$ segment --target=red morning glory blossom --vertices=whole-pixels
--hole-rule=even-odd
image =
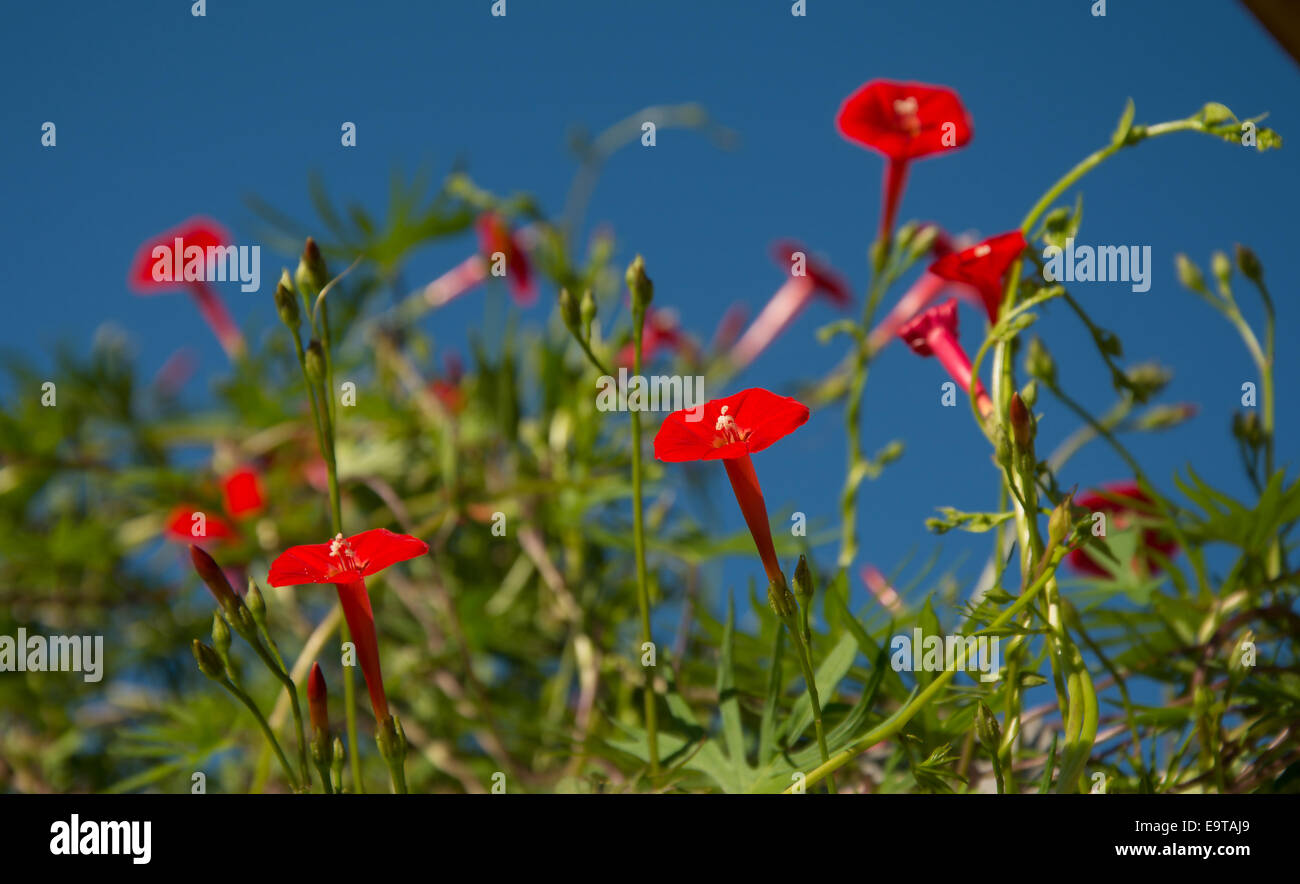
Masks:
[[[225,512],[230,516],[237,519],[253,515],[261,511],[264,505],[264,500],[259,472],[247,466],[236,469],[223,478],[222,485]]]
[[[750,455],[768,447],[806,422],[810,414],[808,407],[791,398],[779,396],[761,388],[751,388],[702,406],[702,420],[699,412],[688,410],[674,412],[666,417],[654,441],[655,457],[663,462],[681,462],[701,460],[722,460],[748,528],[753,538],[770,583],[785,587],[785,578],[779,566],[772,539],[769,521],[761,489]]]
[[[486,280],[491,268],[492,256],[499,252],[504,256],[505,276],[515,301],[522,306],[529,306],[536,301],[536,290],[527,249],[532,232],[529,228],[512,231],[500,214],[487,210],[475,221],[479,244],[479,252],[469,257],[425,287],[423,297],[431,307],[440,307],[468,292]]]
[[[845,138],[882,154],[887,158],[880,239],[884,243],[891,235],[909,164],[915,159],[959,148],[968,143],[972,134],[970,119],[957,93],[948,88],[917,83],[874,80],[862,86],[844,101],[837,118],[838,129]]]
[[[958,341],[957,301],[950,299],[942,304],[931,308],[904,325],[897,334],[914,352],[923,357],[934,356],[947,371],[963,394],[969,389],[972,377],[971,361]],[[981,382],[976,379],[977,406],[982,415],[986,416],[992,412],[992,403]]]
[[[271,587],[311,584],[334,584],[355,646],[377,721],[384,722],[390,716],[383,686],[373,613],[364,580],[393,564],[426,554],[428,545],[416,538],[382,529],[372,529],[345,539],[340,534],[327,543],[294,546],[282,553],[272,564],[268,578]]]
[[[777,243],[772,250],[773,257],[789,275],[787,280],[772,297],[730,352],[731,361],[737,371],[751,364],[793,320],[815,296],[822,295],[841,308],[852,302],[852,293],[848,286],[832,268],[816,261],[796,242],[785,240]]]
[[[1143,514],[1153,509],[1153,502],[1140,488],[1135,481],[1110,483],[1099,490],[1091,491],[1074,499],[1074,506],[1093,512],[1105,512],[1108,521],[1107,530],[1124,530],[1134,524],[1141,524]],[[1177,543],[1156,528],[1144,528],[1141,533],[1141,545],[1131,565],[1136,572],[1141,567],[1147,575],[1161,572],[1161,565],[1149,551],[1153,551],[1168,559],[1177,551]],[[1100,577],[1110,577],[1110,572],[1092,557],[1085,545],[1069,553],[1067,560],[1073,569],[1083,574]]]
[[[939,277],[972,286],[979,292],[991,322],[996,322],[1003,298],[1004,276],[1011,264],[1020,256],[1028,244],[1019,229],[993,237],[963,250],[950,253],[941,257],[930,266],[929,271]]]
[[[134,258],[128,277],[128,284],[137,294],[154,295],[180,287],[188,288],[200,311],[201,315],[217,337],[223,348],[232,359],[242,356],[245,347],[242,335],[223,302],[206,281],[156,280],[153,271],[160,258],[155,256],[155,249],[165,248],[169,256],[179,238],[184,248],[199,247],[206,253],[209,247],[228,246],[233,238],[219,224],[206,218],[196,217],[143,243]]]

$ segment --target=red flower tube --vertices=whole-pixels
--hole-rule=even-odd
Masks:
[[[799,244],[791,241],[780,241],[773,247],[773,257],[789,274],[787,281],[772,297],[730,352],[731,361],[737,372],[752,363],[795,318],[815,295],[823,295],[841,308],[852,302],[852,294],[848,286],[832,268],[814,261]],[[802,256],[802,275],[796,275],[796,256]]]
[[[165,248],[170,256],[179,239],[183,248],[200,247],[206,255],[208,247],[228,246],[233,238],[217,223],[205,218],[192,218],[180,225],[146,241],[137,252],[128,275],[128,285],[140,295],[154,295],[182,286],[188,288],[198,307],[201,315],[217,337],[227,355],[234,359],[243,355],[245,347],[242,334],[220,298],[205,281],[173,279],[160,280],[155,278],[154,269],[164,257],[155,257],[155,249]],[[169,266],[176,257],[166,257]]]
[[[469,257],[425,287],[423,294],[425,300],[430,306],[439,307],[468,292],[487,279],[492,255],[499,252],[505,257],[506,276],[514,300],[522,306],[529,306],[535,302],[536,294],[531,265],[526,249],[530,234],[528,228],[512,232],[503,218],[496,212],[486,211],[475,221],[479,244],[479,252]]]
[[[970,119],[957,93],[947,88],[917,83],[874,80],[861,87],[845,100],[837,117],[837,126],[843,137],[887,157],[880,236],[882,244],[891,236],[909,165],[912,160],[959,148],[968,143],[973,132]]]
[[[951,298],[942,304],[931,308],[904,325],[897,334],[916,354],[924,357],[933,356],[937,359],[964,394],[969,390],[972,377],[971,361],[958,341],[957,301]],[[977,405],[981,414],[986,417],[992,412],[992,403],[980,381],[976,380]]]
[[[1094,512],[1106,512],[1110,527],[1123,530],[1136,523],[1140,525],[1144,512],[1153,509],[1153,502],[1140,488],[1136,482],[1129,481],[1108,484],[1099,491],[1091,491],[1074,499],[1074,506]],[[1178,548],[1177,543],[1156,528],[1144,528],[1141,533],[1141,545],[1131,564],[1135,572],[1141,565],[1147,574],[1159,574],[1162,569],[1160,563],[1148,551],[1155,551],[1166,559],[1175,554]],[[1110,577],[1110,572],[1091,556],[1085,545],[1070,552],[1067,559],[1071,567],[1079,573],[1100,577]]]
[[[373,613],[364,579],[396,563],[423,555],[429,550],[427,544],[416,538],[382,529],[372,529],[345,539],[340,534],[328,543],[294,546],[282,553],[272,564],[268,578],[270,586],[286,586],[310,584],[334,584],[355,646],[377,721],[382,723],[390,717],[383,685]]]
[[[777,560],[762,492],[750,455],[768,447],[806,422],[810,416],[809,408],[791,398],[782,397],[760,388],[752,388],[702,405],[702,416],[698,410],[683,410],[671,413],[665,419],[654,441],[655,457],[662,462],[684,462],[702,460],[722,460],[743,516],[753,539],[771,586],[786,587],[785,578]]]
[[[930,266],[929,271],[942,278],[972,286],[979,292],[987,312],[990,322],[996,323],[1002,302],[1004,286],[1004,276],[1011,264],[1020,256],[1028,244],[1019,229],[993,237],[963,250],[950,253],[941,257]]]

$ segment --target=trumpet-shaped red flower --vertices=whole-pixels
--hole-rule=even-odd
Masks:
[[[373,613],[364,579],[396,563],[420,556],[428,551],[428,545],[416,538],[382,529],[372,529],[345,539],[340,534],[327,543],[293,546],[273,561],[268,577],[270,586],[285,586],[311,584],[334,584],[355,646],[377,721],[384,722],[390,716],[383,686]]]
[[[237,519],[253,515],[261,511],[264,506],[264,500],[259,473],[250,467],[244,466],[233,471],[222,479],[224,506],[227,515]]]
[[[148,295],[159,294],[180,287],[188,288],[198,307],[203,318],[217,337],[227,355],[233,359],[242,355],[245,348],[242,335],[221,299],[206,281],[173,279],[170,267],[177,258],[175,251],[181,250],[180,260],[184,258],[183,250],[198,246],[206,254],[209,247],[228,246],[232,241],[231,236],[217,223],[208,219],[196,217],[145,242],[137,252],[128,275],[128,284],[137,294]],[[154,270],[161,266],[160,261],[168,268],[167,279],[159,279]]]
[[[1003,298],[1004,276],[1011,264],[1020,256],[1028,244],[1019,229],[993,237],[963,250],[950,253],[941,257],[930,266],[929,271],[939,277],[972,286],[978,291],[986,309],[990,322],[996,322]]]
[[[795,318],[815,296],[822,295],[841,308],[852,302],[852,294],[846,283],[830,266],[815,262],[797,242],[784,240],[775,244],[772,251],[773,257],[789,274],[788,279],[772,297],[730,352],[731,361],[738,371],[752,363]]]
[[[710,401],[698,409],[673,412],[666,417],[654,441],[655,457],[663,462],[681,462],[701,460],[722,460],[748,528],[753,538],[770,583],[786,584],[774,549],[767,512],[761,489],[750,455],[768,447],[806,422],[810,414],[808,407],[791,398],[779,396],[761,388],[751,388],[722,399]]]
[[[480,252],[470,256],[425,287],[423,297],[430,306],[439,307],[468,292],[486,280],[492,265],[492,256],[499,252],[504,258],[505,276],[515,301],[522,306],[529,306],[535,302],[536,294],[531,265],[527,251],[530,232],[527,228],[513,232],[498,212],[486,211],[476,221]]]
[[[1093,512],[1107,513],[1108,529],[1124,530],[1134,525],[1140,525],[1144,512],[1149,512],[1153,507],[1152,501],[1135,482],[1108,483],[1101,491],[1092,491],[1075,498],[1074,505]],[[1150,552],[1155,551],[1165,558],[1171,557],[1178,549],[1177,543],[1156,528],[1146,528],[1141,531],[1141,543],[1131,565],[1136,572],[1141,566],[1147,574],[1159,574],[1162,566]],[[1081,573],[1101,577],[1109,577],[1110,573],[1103,565],[1094,559],[1086,547],[1079,547],[1068,555],[1067,560],[1073,569]]]
[[[868,346],[872,353],[878,352],[897,336],[899,330],[903,325],[925,309],[946,290],[951,289],[963,300],[980,298],[974,289],[964,284],[951,282],[928,271],[922,275],[896,303],[889,313],[868,335]],[[935,257],[940,258],[953,251],[953,243],[941,230],[936,237],[932,250]],[[964,236],[957,241],[964,247]]]
[[[959,97],[953,90],[937,86],[915,83],[874,80],[861,87],[844,101],[837,118],[838,129],[845,138],[884,155],[887,159],[880,238],[883,243],[891,235],[909,164],[912,160],[962,147],[969,142],[972,132],[970,119]]]
[[[957,302],[954,298],[931,308],[907,323],[899,330],[898,335],[914,352],[923,357],[934,356],[950,375],[963,394],[969,389],[972,377],[972,366],[969,358],[958,340]],[[976,379],[977,406],[982,414],[986,416],[992,411],[992,404],[981,382]]]

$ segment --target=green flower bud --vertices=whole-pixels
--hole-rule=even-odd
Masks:
[[[232,638],[229,626],[220,614],[214,614],[211,634],[214,647],[224,663],[229,660],[229,652],[232,642]]]
[[[1001,736],[1000,726],[995,715],[981,699],[976,706],[975,721],[976,735],[981,743],[989,752],[996,753],[1000,744]]]
[[[1026,407],[1032,409],[1035,407],[1038,395],[1038,383],[1037,379],[1032,379],[1025,384],[1020,393],[1021,397]]]
[[[1175,258],[1177,276],[1181,285],[1188,289],[1201,294],[1208,294],[1202,273],[1198,266],[1185,254],[1179,253]]]
[[[1056,376],[1056,368],[1052,357],[1039,338],[1035,336],[1030,340],[1025,359],[1025,367],[1027,372],[1031,377],[1041,380],[1050,387],[1055,384]]]
[[[811,574],[806,561],[806,557],[801,554],[793,574],[793,589],[796,596],[806,602],[814,596],[814,588]]]
[[[587,289],[584,293],[580,305],[580,317],[583,339],[589,341],[591,333],[591,327],[597,312],[597,306],[591,290]]]
[[[192,651],[201,672],[210,679],[221,681],[225,678],[225,668],[221,659],[213,648],[195,639],[192,642]]]
[[[282,275],[275,289],[274,299],[277,312],[283,324],[290,329],[296,329],[300,321],[300,312],[298,299],[293,290],[291,281],[287,270],[282,270]]]
[[[255,623],[260,626],[265,627],[266,623],[266,606],[264,598],[256,583],[250,578],[248,584],[248,589],[245,599],[245,603]]]
[[[645,263],[643,257],[638,254],[628,267],[626,274],[626,282],[632,297],[634,312],[639,311],[643,313],[653,299],[654,289],[653,283],[645,273]]]
[[[1217,280],[1221,291],[1227,288],[1229,285],[1232,273],[1232,264],[1225,252],[1217,251],[1212,255],[1211,264],[1211,269],[1213,274]]]
[[[562,288],[559,295],[559,305],[562,319],[566,327],[576,335],[580,334],[580,309],[576,300],[567,288]]]
[[[332,765],[336,778],[341,778],[341,773],[346,760],[346,752],[341,737],[336,736],[333,742],[331,755],[332,759]]]
[[[316,296],[325,286],[329,280],[329,275],[323,258],[313,238],[308,236],[294,276],[299,288],[310,296]]]
[[[1237,267],[1246,278],[1257,284],[1262,283],[1262,267],[1258,258],[1252,250],[1238,243],[1235,248]]]
[[[318,340],[312,339],[307,347],[305,355],[305,365],[308,378],[314,383],[318,384],[322,382],[325,375],[325,356],[322,346]]]
[[[1000,424],[996,427],[995,434],[996,439],[995,448],[995,459],[999,466],[1007,470],[1011,470],[1014,460],[1014,453],[1009,435],[1004,425]]]
[[[1065,543],[1073,529],[1074,520],[1072,510],[1073,491],[1070,491],[1053,510],[1049,518],[1048,528],[1049,542],[1053,545],[1060,545]]]

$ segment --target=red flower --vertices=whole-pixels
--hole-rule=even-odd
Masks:
[[[930,272],[945,279],[970,285],[979,292],[991,322],[996,322],[1003,298],[1004,276],[1011,264],[1018,259],[1028,244],[1019,229],[993,237],[961,251],[950,253],[938,259],[929,268]]]
[[[207,248],[230,245],[232,238],[219,224],[206,218],[196,217],[143,243],[132,262],[127,284],[138,294],[153,295],[180,287],[188,288],[204,319],[217,337],[223,348],[232,359],[242,356],[244,349],[242,334],[220,298],[205,281],[176,279],[172,271],[179,239],[182,253],[179,257],[184,262],[184,250],[194,247],[201,248],[206,256]],[[163,269],[167,278],[159,279]]]
[[[891,236],[908,166],[912,160],[961,147],[969,142],[972,132],[970,119],[958,95],[950,89],[923,84],[875,80],[864,85],[845,100],[837,118],[837,127],[845,138],[887,156],[880,238],[883,243]]]
[[[848,286],[832,268],[814,261],[798,243],[786,239],[775,244],[772,251],[773,257],[789,274],[789,278],[768,302],[758,316],[731,350],[730,357],[737,371],[751,364],[795,318],[815,295],[823,295],[841,308],[852,302],[852,294]]]
[[[676,313],[672,310],[649,308],[646,313],[643,327],[642,346],[643,364],[647,365],[662,351],[666,349],[675,353],[689,346],[689,342],[681,331]],[[628,342],[619,352],[616,364],[630,368],[633,366],[635,357],[635,342]]]
[[[721,459],[771,584],[786,585],[774,549],[765,503],[750,455],[768,447],[806,422],[810,413],[807,407],[793,399],[779,396],[761,388],[751,388],[720,400],[713,400],[697,409],[674,412],[666,417],[654,441],[655,457],[663,462],[678,462]]]
[[[1074,505],[1093,512],[1105,512],[1108,518],[1107,529],[1124,530],[1135,524],[1140,525],[1145,515],[1154,509],[1151,499],[1139,487],[1137,483],[1132,481],[1108,484],[1100,491],[1092,491],[1074,499]],[[1165,558],[1171,557],[1178,550],[1177,543],[1156,528],[1144,528],[1141,533],[1141,545],[1131,564],[1134,571],[1144,568],[1146,574],[1158,574],[1162,569],[1160,563],[1147,551],[1155,551]],[[1072,550],[1067,559],[1072,568],[1080,573],[1101,577],[1111,577],[1110,571],[1092,557],[1085,546]]]
[[[471,290],[485,281],[491,268],[491,257],[499,251],[504,257],[506,276],[513,298],[522,306],[530,306],[537,297],[527,250],[532,234],[530,227],[512,231],[498,213],[488,211],[479,216],[476,223],[480,252],[470,256],[426,286],[422,293],[425,302],[432,307],[440,307]]]
[[[947,290],[951,289],[960,299],[977,301],[982,305],[977,292],[969,286],[943,279],[926,270],[896,303],[889,313],[868,335],[868,345],[871,353],[877,353],[894,339],[903,325],[922,311]],[[940,230],[932,248],[933,255],[939,259],[953,251],[953,242]],[[964,247],[964,237],[959,237],[958,242]]]
[[[294,546],[284,552],[273,563],[267,578],[271,586],[315,584],[334,584],[357,651],[377,721],[384,722],[390,716],[382,680],[373,613],[364,579],[396,563],[423,555],[428,551],[427,544],[416,538],[382,529],[372,529],[345,539],[340,534],[328,543]]]
[[[957,301],[950,299],[942,304],[931,308],[913,319],[899,330],[898,335],[914,352],[923,357],[934,356],[950,375],[964,395],[970,388],[972,370],[970,361],[958,339]],[[992,404],[981,382],[976,380],[977,405],[982,415],[987,416],[992,410]]]
[[[226,476],[222,481],[225,512],[230,516],[237,519],[260,512],[264,505],[260,476],[256,471],[248,467],[240,467]]]
[[[201,544],[208,541],[228,539],[235,536],[235,530],[230,524],[217,515],[209,513],[192,504],[181,504],[174,508],[168,516],[165,529],[166,536],[173,541],[191,544]],[[202,515],[201,520],[195,517]]]

